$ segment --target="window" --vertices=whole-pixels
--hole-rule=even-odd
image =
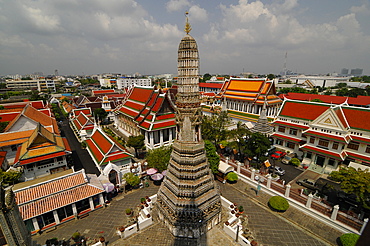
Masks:
[[[315,137],[310,137],[310,141],[309,142],[313,144],[314,144],[315,141]]]
[[[279,145],[283,145],[283,141],[279,139],[276,139],[276,144]]]
[[[62,220],[68,217],[73,215],[72,205],[67,205],[67,206],[57,209],[57,213],[60,220]]]
[[[333,166],[335,165],[335,160],[334,159],[329,159],[328,164],[328,165]]]
[[[290,128],[292,129],[289,130],[289,134],[293,135],[297,135],[297,129]]]
[[[369,144],[366,148],[365,152],[368,153],[370,153],[370,146]]]
[[[329,143],[329,141],[324,139],[319,139],[319,143],[318,144],[319,146],[328,147]]]
[[[355,150],[358,150],[359,148],[359,143],[355,142],[350,142],[347,147],[347,148]]]
[[[339,143],[338,142],[334,142],[332,148],[337,150],[339,146]]]
[[[279,126],[278,129],[279,132],[285,132],[285,127],[283,126]]]
[[[76,202],[76,204],[77,212],[79,213],[90,208],[90,205],[89,200],[87,197],[86,199]]]
[[[293,149],[294,149],[295,145],[295,144],[291,142],[287,142],[286,145],[286,147]]]
[[[306,154],[306,158],[311,159],[312,157],[312,153],[311,152],[307,152]]]

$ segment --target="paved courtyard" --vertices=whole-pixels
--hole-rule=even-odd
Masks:
[[[249,228],[260,245],[269,245],[273,246],[286,245],[296,246],[299,245],[336,245],[336,240],[341,234],[341,233],[321,222],[307,216],[295,208],[291,207],[283,214],[273,212],[266,206],[269,196],[263,193],[256,197],[253,187],[249,186],[239,180],[236,184],[222,184],[218,182],[222,195],[231,201],[243,206],[245,208],[245,212],[249,217]],[[92,212],[88,217],[63,224],[59,226],[55,230],[38,235],[33,236],[33,240],[42,245],[49,239],[53,237],[69,239],[75,231],[80,231],[85,237],[95,238],[103,236],[107,239],[107,245],[217,245],[233,245],[234,240],[224,234],[222,230],[222,225],[217,226],[201,239],[200,243],[194,243],[194,241],[178,240],[174,239],[167,229],[161,223],[157,223],[135,235],[126,239],[120,239],[115,233],[117,227],[126,224],[125,208],[135,208],[139,203],[141,197],[149,196],[155,194],[159,187],[152,184],[148,187],[139,189],[128,194],[118,196],[114,199],[109,207]]]

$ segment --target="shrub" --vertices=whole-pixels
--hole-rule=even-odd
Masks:
[[[79,239],[81,235],[79,232],[76,232],[72,234],[72,239],[75,240]]]
[[[132,211],[131,210],[130,208],[127,208],[125,211],[127,215],[130,215]]]
[[[347,233],[340,236],[340,241],[343,246],[355,246],[360,236],[356,234],[352,233]]]
[[[268,204],[273,210],[281,212],[285,212],[289,207],[289,204],[286,199],[280,196],[274,196],[270,198]]]
[[[244,212],[244,210],[243,206],[239,206],[239,212]]]
[[[237,174],[233,172],[229,172],[226,176],[226,179],[231,182],[234,182],[238,180],[238,176]]]
[[[291,164],[298,167],[298,165],[299,167],[301,163],[299,159],[297,158],[292,158],[290,162]]]

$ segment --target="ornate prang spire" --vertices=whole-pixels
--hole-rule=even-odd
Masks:
[[[185,31],[188,35],[192,29],[191,26],[188,21],[188,14],[190,13],[186,12],[185,11],[186,21],[184,32]]]
[[[169,162],[166,176],[163,181],[157,195],[156,209],[160,220],[168,227],[173,235],[177,237],[198,238],[221,221],[221,200],[218,188],[214,181],[213,175],[209,167],[204,145],[201,135],[202,112],[199,89],[199,57],[197,44],[194,38],[189,35],[191,28],[186,14],[185,35],[180,42],[178,52],[178,78],[177,83],[178,89],[176,97],[176,137],[172,146],[171,158]]]

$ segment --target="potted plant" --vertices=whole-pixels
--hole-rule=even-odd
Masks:
[[[147,218],[150,218],[152,216],[149,214],[147,214]]]
[[[132,211],[130,208],[128,208],[125,210],[126,214],[127,215],[131,215]]]
[[[227,226],[230,224],[227,220],[225,223],[226,227]]]
[[[230,208],[233,209],[234,207],[233,203],[232,205],[231,203]]]
[[[141,198],[141,203],[144,204],[146,200],[145,198]]]
[[[146,198],[147,202],[151,202],[151,200],[147,195]]]
[[[244,211],[244,210],[243,206],[239,206],[239,213],[241,213],[241,215]]]
[[[103,243],[104,241],[105,243],[105,238],[104,237],[100,237],[99,241]]]
[[[121,232],[125,231],[125,227],[123,226],[121,226],[117,229]]]

